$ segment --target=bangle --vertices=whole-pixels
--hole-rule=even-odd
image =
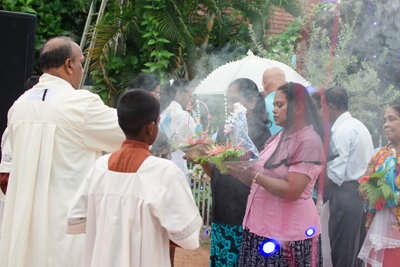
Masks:
[[[253,178],[252,183],[256,183],[256,180],[259,174],[260,173],[256,173],[255,177]]]

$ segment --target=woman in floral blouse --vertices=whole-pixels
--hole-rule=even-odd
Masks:
[[[386,159],[390,156],[394,156],[392,154],[393,148],[396,152],[397,160],[396,171],[395,186],[400,190],[400,117],[400,105],[396,105],[391,107],[385,112],[383,120],[384,121],[383,130],[390,143],[386,146],[381,148],[375,153],[368,166],[365,176],[369,176],[377,172],[380,167],[384,164]],[[390,245],[393,248],[387,248],[384,250],[383,267],[398,266],[400,259],[400,248],[399,244]],[[392,219],[396,221],[398,226],[396,229],[400,229],[400,206],[393,207],[390,207]],[[373,223],[376,213],[368,211],[366,227],[369,229]],[[364,190],[360,190],[360,195],[364,200],[365,202],[369,203],[369,200]],[[374,263],[367,259],[362,259],[370,263]],[[371,254],[367,255],[370,259]],[[368,266],[372,266],[369,263]]]

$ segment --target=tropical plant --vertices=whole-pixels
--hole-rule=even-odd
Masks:
[[[99,93],[103,99],[111,105],[115,104],[115,96],[126,89],[130,81],[140,72],[147,72],[159,75],[164,81],[170,77],[191,79],[195,77],[196,71],[195,64],[209,47],[221,48],[227,43],[246,43],[246,38],[250,40],[246,25],[250,22],[255,23],[257,34],[262,37],[265,32],[265,26],[271,6],[278,5],[288,9],[295,15],[297,9],[292,4],[297,0],[271,1],[237,1],[207,0],[195,1],[181,0],[177,1],[167,0],[130,0],[127,5],[123,6],[113,3],[99,25],[92,30],[98,32],[95,47],[90,51],[92,63],[91,68],[92,81],[96,81],[95,92]]]
[[[385,179],[385,174],[390,170],[388,169],[381,172],[377,172],[369,176],[363,176],[360,181],[360,185],[358,190],[362,189],[366,191],[367,196],[370,201],[368,207],[369,210],[372,210],[374,208],[379,211],[385,206],[387,201],[393,201],[397,204],[399,200],[395,193]]]
[[[277,42],[278,50],[265,49],[258,43],[254,32],[251,32],[252,38],[254,45],[253,49],[259,56],[280,61],[290,66],[294,54],[298,60],[295,70],[300,73],[311,83],[314,88],[318,88],[336,86],[341,86],[347,90],[349,97],[349,110],[352,115],[364,123],[374,135],[374,139],[377,140],[381,126],[381,117],[383,113],[389,106],[389,104],[400,96],[400,92],[395,90],[392,84],[386,88],[382,88],[382,81],[378,78],[376,69],[379,63],[385,58],[386,54],[381,55],[380,59],[374,62],[364,60],[348,54],[348,46],[350,41],[356,37],[353,32],[357,18],[360,13],[361,2],[357,2],[354,6],[354,15],[352,24],[343,22],[339,17],[339,31],[337,37],[334,56],[332,60],[333,64],[330,66],[330,61],[332,38],[329,36],[331,32],[316,23],[315,21],[310,23],[308,33],[310,37],[308,43],[301,43],[296,47],[292,44],[283,45]],[[354,71],[357,64],[361,67]],[[332,75],[327,75],[330,68]]]
[[[75,41],[79,42],[82,35],[84,24],[85,26],[87,9],[90,3],[90,0],[75,0],[69,1],[57,0],[53,1],[47,0],[0,0],[0,10],[28,13],[33,14],[37,16],[36,33],[34,70],[35,74],[41,74],[39,63],[39,50],[47,40],[53,37],[61,35],[66,35],[74,37]]]

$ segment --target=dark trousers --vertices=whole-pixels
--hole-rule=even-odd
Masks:
[[[366,214],[364,211],[364,202],[360,197],[357,190],[359,186],[359,183],[355,181],[350,181],[348,182],[344,182],[340,187],[336,186],[332,191],[330,199],[329,239],[330,237],[332,263],[334,267],[361,267],[363,262],[357,258],[357,257],[366,235],[365,223],[366,221]]]

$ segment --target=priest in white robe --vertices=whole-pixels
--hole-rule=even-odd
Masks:
[[[83,265],[83,257],[84,237],[67,235],[64,230],[65,221],[69,204],[93,164],[101,155],[102,151],[112,152],[118,149],[124,139],[123,133],[118,124],[116,110],[105,106],[98,96],[86,90],[77,90],[83,73],[82,65],[84,58],[79,46],[66,37],[57,37],[48,41],[42,49],[40,57],[41,68],[44,72],[38,84],[23,94],[10,109],[8,115],[8,126],[12,155],[12,160],[3,220],[2,233],[0,245],[0,267],[79,267]]]
[[[173,162],[152,156],[149,151],[149,147],[154,141],[158,132],[159,104],[152,94],[144,90],[128,90],[120,99],[118,103],[118,114],[120,125],[127,137],[119,150],[111,154],[104,156],[97,161],[74,197],[68,212],[67,233],[74,234],[86,233],[85,256],[85,267],[171,267],[169,248],[170,240],[179,246],[186,249],[196,249],[199,245],[199,231],[202,224],[202,219],[196,206],[188,184],[183,173]]]

